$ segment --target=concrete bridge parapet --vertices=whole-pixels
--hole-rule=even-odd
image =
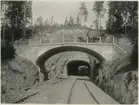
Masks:
[[[32,41],[33,40],[30,40],[28,48],[28,50],[24,50],[22,53],[21,51],[19,55],[27,58],[35,63],[38,57],[45,52],[50,50],[54,48],[65,46],[65,47],[68,46],[75,46],[80,47],[87,48],[98,53],[103,56],[106,60],[111,60],[115,59],[124,55],[126,55],[126,52],[119,47],[114,41],[114,37],[113,39],[113,42],[111,43],[102,43],[101,41],[98,43],[93,43],[85,42],[87,43],[79,42],[78,42],[74,40],[74,42],[70,42],[58,43],[53,43],[51,42],[53,41],[49,41],[52,43],[43,44],[42,45],[42,41],[38,41],[41,43],[37,44],[33,44]],[[52,38],[50,39],[52,40]],[[31,51],[31,55],[30,53]]]

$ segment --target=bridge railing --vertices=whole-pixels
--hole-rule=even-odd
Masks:
[[[23,50],[27,49],[28,47],[43,46],[48,46],[52,45],[50,46],[57,45],[66,45],[70,44],[75,45],[77,44],[82,45],[110,45],[112,46],[117,50],[124,55],[126,54],[126,52],[118,46],[118,42],[117,38],[112,37],[107,39],[106,39],[102,37],[91,38],[87,37],[74,36],[72,35],[67,36],[61,35],[62,36],[48,37],[44,37],[46,36],[38,38],[33,38],[26,41],[19,41],[16,43],[14,45],[17,52],[21,52]]]
[[[123,50],[119,45],[118,47],[118,40],[117,39],[113,37],[113,47],[119,52],[123,55],[126,55],[127,53],[127,52]]]
[[[62,35],[60,36],[58,36],[46,38],[34,39],[30,39],[29,46],[40,46],[47,45],[62,44],[70,44],[68,43],[75,44],[101,44],[99,45],[104,44],[102,45],[106,44],[111,45],[114,43],[114,39],[112,38],[106,39],[102,37],[91,38],[87,37],[73,36],[74,35],[70,36],[66,36]]]
[[[124,55],[127,53],[119,47],[118,44],[117,38],[112,37],[108,38],[99,37],[93,38],[86,37],[74,36],[66,36],[62,35],[60,36],[46,38],[34,39],[30,39],[29,46],[33,47],[34,46],[47,46],[52,45],[50,46],[57,45],[63,45],[68,44],[66,45],[71,44],[78,44],[82,45],[80,44],[89,45],[89,44],[92,45],[90,44],[94,45],[92,44],[97,45],[111,45],[117,50]]]

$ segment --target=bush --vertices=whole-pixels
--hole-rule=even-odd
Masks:
[[[15,54],[15,50],[13,45],[9,42],[5,40],[1,40],[1,58],[4,59],[10,59],[14,58]]]
[[[32,30],[31,29],[27,29],[26,32],[26,38],[28,39],[32,37]]]
[[[14,41],[16,40],[20,40],[18,39],[22,38],[23,32],[23,30],[19,28],[12,28],[7,25],[3,26],[2,24],[1,29],[1,37],[3,38],[4,36],[4,39],[11,41],[12,41],[12,37]],[[13,38],[12,36],[13,34]]]
[[[136,26],[137,27],[133,27],[129,33],[128,35],[131,40],[132,46],[133,44],[133,48],[130,58],[131,58],[131,62],[133,66],[138,67],[138,27]]]
[[[132,53],[130,57],[132,65],[136,67],[138,67],[138,44],[135,44],[133,47]]]

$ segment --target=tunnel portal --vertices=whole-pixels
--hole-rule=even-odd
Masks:
[[[80,76],[89,76],[90,78],[90,68],[91,70],[90,66],[91,67],[89,63],[85,61],[81,60],[74,60],[67,63],[67,73],[69,77],[69,75]]]
[[[38,57],[36,61],[36,66],[37,64],[40,68],[40,72],[44,75],[44,81],[48,80],[48,73],[45,68],[45,62],[51,57],[59,53],[69,51],[77,51],[86,53],[95,57],[101,62],[104,62],[105,60],[105,58],[97,52],[91,49],[83,47],[75,46],[61,46],[63,47],[59,47],[53,48],[45,52]]]

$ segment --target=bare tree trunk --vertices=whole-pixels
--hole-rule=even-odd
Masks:
[[[3,38],[1,39],[5,40],[5,21],[3,21],[4,25],[3,23]],[[6,5],[4,3],[4,13],[6,10]],[[5,18],[5,17],[4,16],[4,18]]]
[[[101,15],[100,17],[100,31],[101,29]]]
[[[101,30],[101,25],[100,14],[99,17],[99,30]]]
[[[97,30],[99,30],[99,18],[98,16],[97,23]]]
[[[81,15],[81,25],[82,23],[82,13]]]
[[[5,38],[5,27],[3,25],[3,31],[2,29],[3,37],[2,39],[4,40]]]
[[[33,37],[33,17],[31,15],[31,37]]]
[[[25,28],[26,18],[26,8],[24,3],[24,12],[23,16],[24,14],[23,21],[24,21],[23,24],[23,34],[22,38],[25,38],[26,37],[26,33],[25,30],[26,32]]]

